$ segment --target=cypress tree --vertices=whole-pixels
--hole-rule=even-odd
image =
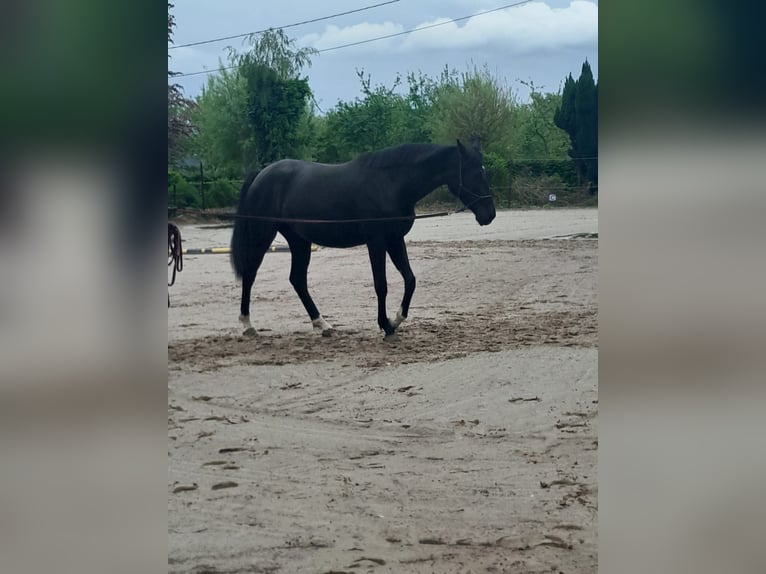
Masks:
[[[565,80],[563,91],[561,106],[555,111],[554,120],[555,125],[564,131],[570,136],[570,140],[574,143],[575,131],[576,127],[575,120],[575,101],[576,83],[570,73]]]
[[[569,154],[575,162],[580,182],[588,181],[593,191],[598,180],[597,158],[598,148],[597,86],[594,80],[590,65],[586,60],[582,67],[581,74],[578,80],[574,80],[571,74],[566,78],[562,94],[562,104],[555,112],[554,119],[555,125],[567,133],[571,144]]]
[[[581,160],[586,180],[593,186],[598,180],[597,162],[598,148],[598,125],[597,102],[597,89],[590,66],[586,59],[582,67],[581,75],[577,82],[575,98],[576,132],[577,152],[580,158],[587,158]]]

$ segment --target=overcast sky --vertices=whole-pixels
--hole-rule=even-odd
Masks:
[[[558,91],[567,73],[577,78],[586,58],[598,79],[598,2],[581,0],[546,0],[531,2],[425,30],[355,46],[323,52],[313,57],[313,66],[304,70],[317,101],[323,110],[331,109],[339,100],[351,101],[360,95],[360,85],[355,69],[363,69],[371,75],[373,84],[391,85],[397,73],[419,72],[436,78],[446,65],[462,72],[472,63],[486,65],[525,101],[529,90],[518,81],[532,81],[546,91]],[[286,25],[382,3],[387,0],[326,0],[322,2],[302,0],[175,0],[173,12],[177,25],[173,36],[176,45]],[[286,32],[301,47],[310,46],[320,50],[459,18],[510,4],[513,0],[401,0],[383,6],[318,22],[287,28]],[[226,61],[226,46],[245,49],[241,38],[171,50],[170,70],[184,73],[218,69],[218,58]],[[205,74],[176,78],[188,97],[196,96],[206,80]]]

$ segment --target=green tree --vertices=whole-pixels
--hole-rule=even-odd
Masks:
[[[202,160],[211,176],[238,178],[248,171],[255,168],[255,138],[253,129],[248,116],[248,88],[246,79],[236,69],[231,71],[225,69],[221,62],[219,72],[209,76],[201,94],[197,99],[197,105],[193,115],[194,122],[198,129],[188,143],[186,150],[192,155]]]
[[[210,75],[196,103],[193,120],[198,128],[185,147],[187,154],[202,160],[206,167],[206,173],[212,177],[240,178],[249,171],[261,168],[267,163],[286,156],[298,157],[306,154],[306,146],[311,137],[311,115],[308,102],[311,96],[307,80],[297,77],[301,67],[310,64],[311,49],[294,49],[294,43],[282,30],[268,30],[262,34],[250,36],[248,50],[241,54],[229,46],[226,65],[220,61],[218,72]]]
[[[578,143],[578,152],[584,164],[583,170],[587,181],[592,185],[598,182],[597,162],[598,146],[597,87],[595,83],[590,65],[586,60],[583,65],[581,74],[578,80],[575,98],[575,113],[577,120],[576,136]]]
[[[570,154],[571,155],[572,150],[576,149],[576,123],[575,106],[576,84],[570,72],[565,81],[562,94],[561,106],[555,112],[554,120],[555,124],[569,136],[571,145]]]
[[[437,95],[438,83],[420,72],[417,76],[413,73],[407,74],[408,90],[406,97],[406,103],[408,110],[406,125],[408,132],[409,141],[416,142],[429,142],[433,140],[433,126],[431,120]]]
[[[402,82],[398,75],[391,87],[380,85],[373,86],[369,75],[362,70],[357,70],[363,97],[357,98],[352,102],[340,102],[327,113],[318,136],[317,154],[320,161],[333,162],[346,161],[362,153],[404,143],[430,142],[430,129],[428,125],[428,113],[430,105],[428,93],[429,80],[423,76],[407,75],[408,89],[406,95],[396,91]]]
[[[572,78],[571,74],[566,78],[562,98],[561,107],[557,109],[554,119],[557,126],[568,134],[570,141],[569,155],[575,162],[581,182],[589,182],[592,186],[598,182],[597,166],[598,140],[597,113],[597,86],[594,81],[590,65],[586,60],[582,67],[581,75],[577,81]]]
[[[568,157],[567,151],[569,146],[569,141],[566,133],[556,126],[554,119],[557,109],[561,106],[562,98],[561,94],[544,93],[531,81],[522,83],[530,88],[530,103],[518,104],[515,109],[513,157],[520,159],[564,159]]]
[[[300,157],[307,143],[305,134],[301,129],[307,113],[311,92],[307,79],[287,78],[280,77],[277,71],[262,64],[252,63],[242,67],[240,71],[246,78],[248,90],[248,115],[255,141],[256,162],[258,167],[286,157]]]
[[[311,57],[319,52],[312,48],[295,48],[295,39],[290,39],[283,29],[270,29],[258,34],[251,34],[248,38],[250,47],[248,51],[238,56],[238,63],[242,65],[255,64],[262,65],[275,71],[280,78],[285,79],[298,78],[303,67],[311,67]],[[233,54],[233,49],[229,49]]]
[[[305,152],[310,140],[310,122],[306,121],[311,112],[312,93],[307,78],[299,76],[302,68],[311,65],[311,56],[318,52],[310,48],[297,49],[293,40],[281,29],[275,30],[271,29],[261,34],[250,36],[250,49],[242,54],[236,54],[232,48],[230,52],[237,64],[239,75],[245,80],[247,88],[247,116],[253,133],[255,153],[255,163],[257,168],[286,157],[300,157]]]
[[[458,138],[468,141],[478,137],[484,150],[507,153],[510,148],[513,132],[513,111],[515,99],[511,91],[489,72],[487,68],[474,68],[458,76],[445,70],[436,91],[432,120],[433,136],[438,141],[453,143]]]

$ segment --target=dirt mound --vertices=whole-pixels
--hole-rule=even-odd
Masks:
[[[494,352],[502,350],[545,344],[560,346],[592,347],[597,345],[597,318],[595,310],[573,311],[552,311],[536,313],[521,309],[505,316],[459,313],[450,314],[442,321],[422,319],[403,324],[395,342],[385,341],[382,336],[371,331],[335,330],[331,337],[322,337],[312,332],[301,332],[286,334],[263,333],[255,337],[228,335],[215,335],[168,344],[168,358],[171,363],[185,363],[194,370],[205,371],[235,364],[260,365],[275,365],[294,364],[311,361],[342,360],[361,368],[381,368],[386,366],[419,362],[435,362],[485,351]]]

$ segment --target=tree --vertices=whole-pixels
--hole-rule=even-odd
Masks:
[[[255,140],[256,163],[259,168],[277,160],[289,157],[301,157],[302,148],[307,144],[306,134],[301,132],[302,122],[306,116],[311,92],[307,79],[293,78],[282,78],[277,71],[263,64],[250,63],[239,70],[246,77],[248,97],[248,116]]]
[[[568,134],[570,141],[569,154],[576,164],[580,180],[589,182],[592,187],[598,182],[597,164],[598,144],[597,109],[597,87],[594,81],[590,66],[586,59],[582,67],[580,78],[575,82],[570,74],[566,79],[562,95],[561,107],[557,109],[554,119],[557,126]]]
[[[576,148],[576,126],[575,105],[576,83],[570,72],[565,81],[562,96],[561,106],[555,111],[554,121],[557,127],[567,133],[570,138],[571,146],[570,155],[572,150]]]
[[[256,168],[260,168],[269,163],[287,157],[300,157],[309,143],[308,117],[313,96],[307,79],[299,76],[301,69],[311,63],[311,56],[318,52],[310,48],[295,49],[295,40],[290,39],[284,31],[271,29],[259,35],[250,35],[250,49],[241,55],[230,49],[232,59],[236,61],[239,75],[245,80],[247,88],[247,116],[253,132]]]
[[[168,161],[178,156],[183,139],[192,133],[193,127],[191,120],[191,111],[194,105],[192,101],[184,97],[181,86],[169,82],[168,87]],[[170,11],[174,4],[168,3],[168,42],[173,43],[172,36],[175,25],[174,17]],[[177,75],[169,69],[168,74],[169,79]]]
[[[193,114],[193,119],[198,129],[190,140],[188,151],[193,155],[203,160],[212,176],[238,178],[248,171],[255,168],[255,138],[248,114],[248,88],[246,80],[237,70],[230,71],[225,69],[221,62],[219,73],[209,76],[200,96]]]
[[[586,60],[583,65],[581,74],[578,80],[575,98],[575,114],[577,119],[576,138],[578,142],[578,152],[584,164],[584,174],[587,181],[592,185],[597,184],[598,178],[597,164],[598,142],[597,87],[594,80],[590,65]]]
[[[458,138],[468,141],[478,137],[484,150],[506,153],[510,147],[513,128],[513,114],[514,98],[510,90],[502,85],[485,67],[481,69],[475,67],[458,77],[445,69],[435,95],[434,112],[432,116],[434,138],[440,141],[452,143]]]
[[[515,109],[514,134],[514,157],[520,159],[566,159],[569,142],[566,134],[556,126],[554,119],[556,111],[561,104],[562,98],[561,94],[544,93],[531,81],[522,83],[530,88],[530,102],[525,104],[518,104]]]
[[[258,34],[251,34],[248,38],[250,45],[250,50],[239,56],[239,65],[258,64],[274,70],[281,79],[288,79],[297,78],[304,67],[311,66],[311,57],[319,52],[314,48],[304,48],[296,49],[295,40],[291,40],[287,34],[281,29],[270,29]]]
[[[328,112],[318,139],[318,156],[321,161],[330,162],[346,161],[362,153],[404,143],[414,143],[431,141],[427,115],[430,105],[426,92],[428,81],[425,77],[416,78],[413,73],[407,76],[408,90],[404,95],[396,90],[401,84],[401,77],[397,76],[391,88],[381,85],[373,86],[369,74],[365,75],[364,70],[357,70],[363,96],[351,102],[341,102]]]
[[[208,173],[215,177],[241,178],[247,172],[262,168],[266,164],[283,157],[301,157],[307,153],[306,147],[311,134],[310,115],[311,93],[306,80],[297,77],[302,66],[310,64],[311,49],[295,50],[293,43],[282,30],[269,30],[260,35],[251,35],[247,52],[239,53],[229,46],[226,65],[219,61],[219,72],[210,75],[199,97],[193,117],[198,129],[191,139],[188,151],[205,162]]]

